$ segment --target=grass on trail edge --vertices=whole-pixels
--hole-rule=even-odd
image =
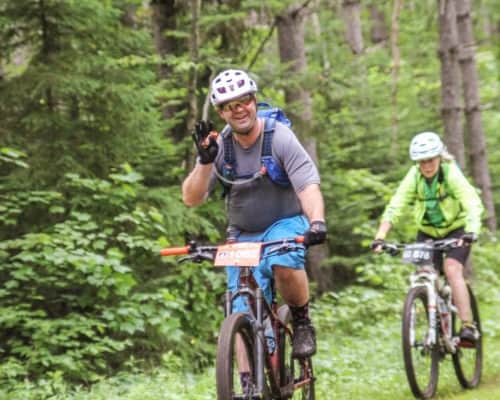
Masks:
[[[318,351],[313,360],[316,377],[316,400],[322,400],[383,400],[414,399],[407,383],[403,364],[401,344],[401,314],[406,288],[396,287],[383,290],[355,287],[338,294],[330,294],[314,303],[312,312],[318,335]],[[26,382],[14,392],[4,393],[0,387],[0,400],[176,400],[216,400],[215,385],[215,371],[213,367],[200,374],[189,372],[187,366],[172,353],[164,354],[164,366],[151,372],[123,373],[111,378],[105,379],[89,389],[70,389],[61,380],[53,379],[33,384]],[[479,300],[483,331],[483,369],[482,382],[478,388],[471,390],[462,389],[456,378],[449,354],[440,364],[439,380],[436,400],[500,400],[500,323],[497,319],[497,311],[500,307],[500,271],[484,270],[477,276],[475,292]]]
[[[338,331],[333,327],[320,329],[318,337],[318,353],[313,360],[317,379],[316,388],[316,399],[321,400],[348,400],[367,399],[374,400],[413,399],[406,380],[400,345],[400,324],[399,311],[389,311],[387,318],[381,318],[373,325],[364,327],[354,334]],[[4,397],[0,395],[0,399],[19,400],[43,399],[58,400],[210,400],[216,399],[215,386],[215,372],[212,367],[202,374],[194,374],[180,370],[180,363],[177,368],[162,368],[151,374],[124,374],[103,381],[93,387],[88,391],[83,389],[75,391],[58,390],[54,382],[46,383],[54,386],[53,395],[41,397],[37,395],[41,387],[28,388]],[[495,400],[500,398],[500,330],[493,319],[500,303],[500,299],[492,303],[481,305],[485,330],[484,341],[484,359],[482,384],[475,390],[463,390],[456,379],[450,356],[440,363],[440,372],[436,400]],[[317,314],[328,311],[329,305],[317,304]],[[167,365],[175,365],[176,361],[173,357]]]

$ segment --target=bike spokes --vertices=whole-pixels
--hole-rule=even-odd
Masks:
[[[429,321],[427,307],[427,294],[425,288],[418,287],[411,290],[408,294],[405,304],[403,316],[403,325],[402,338],[404,359],[407,377],[412,391],[415,396],[421,398],[428,398],[434,395],[436,389],[438,376],[438,350],[437,345],[430,343],[429,336]]]
[[[302,400],[311,400],[315,399],[314,386],[314,379],[311,359],[306,359],[302,360],[297,360],[297,369],[299,372],[297,377],[295,380],[296,389],[291,399]]]
[[[248,319],[243,313],[230,315],[222,324],[219,340],[216,367],[217,388],[218,398],[220,400],[242,399],[250,397],[255,389],[255,367],[253,349],[252,329]]]
[[[472,388],[478,385],[480,381],[482,370],[482,333],[479,312],[476,300],[469,286],[469,289],[468,287],[471,304],[471,309],[473,318],[480,335],[475,343],[463,342],[459,342],[457,348],[456,352],[452,357],[455,370],[458,379],[463,388]],[[453,314],[453,329],[454,335],[458,335],[460,324],[456,314]]]
[[[296,400],[315,400],[314,379],[312,364],[312,359],[308,358],[299,360],[292,357],[292,335],[283,328],[281,328],[279,334],[279,344],[278,348],[280,360],[280,384],[282,388],[282,398]],[[290,321],[291,317],[290,312],[287,306],[282,306],[278,312],[280,320],[286,322],[290,330],[292,329]]]

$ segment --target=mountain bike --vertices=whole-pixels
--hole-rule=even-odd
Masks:
[[[162,256],[185,255],[179,262],[191,261],[198,262],[206,260],[212,261],[215,266],[236,266],[241,268],[238,288],[235,292],[225,291],[225,318],[221,326],[218,340],[216,362],[217,400],[227,400],[260,399],[264,400],[279,399],[315,400],[313,365],[311,358],[298,359],[291,356],[293,330],[291,313],[287,305],[278,306],[274,284],[272,284],[272,304],[267,302],[261,289],[252,274],[253,269],[267,256],[303,249],[303,236],[295,238],[262,242],[238,242],[221,245],[198,245],[195,241],[184,247],[161,249]],[[233,313],[233,303],[240,297],[244,297],[251,311]]]
[[[482,331],[477,301],[469,284],[467,286],[470,298],[472,316],[480,335],[475,344],[461,341],[459,337],[460,322],[457,309],[453,303],[451,288],[443,273],[443,261],[447,251],[458,246],[459,239],[451,238],[447,239],[406,244],[385,243],[382,247],[389,255],[398,255],[402,249],[402,262],[415,264],[416,270],[410,276],[410,287],[405,300],[402,317],[402,343],[405,369],[410,388],[416,398],[431,398],[436,393],[439,371],[439,362],[450,354],[458,381],[463,388],[474,388],[479,384],[482,371]],[[435,252],[440,256],[435,258]]]

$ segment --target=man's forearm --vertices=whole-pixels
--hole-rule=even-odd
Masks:
[[[318,184],[312,184],[307,186],[304,190],[297,194],[304,214],[305,214],[309,221],[309,222],[316,221],[325,221],[324,203],[320,188]]]
[[[183,202],[189,207],[197,206],[203,203],[208,194],[208,190],[213,164],[196,164],[195,167],[184,181],[182,187]]]

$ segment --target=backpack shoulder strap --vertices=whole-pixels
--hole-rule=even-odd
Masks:
[[[451,188],[448,181],[449,172],[450,166],[451,168],[451,163],[453,163],[459,168],[458,164],[454,161],[450,161],[452,162],[442,162],[440,166],[442,178],[441,182],[445,192],[452,197],[455,198],[455,195],[451,189]]]
[[[229,125],[225,125],[227,126],[221,132],[223,143],[224,156],[224,160],[222,166],[221,176],[226,180],[233,181],[235,177],[236,161],[234,146],[233,144],[232,131]],[[219,179],[223,187],[222,198],[225,198],[229,193],[231,188],[230,184],[223,181],[224,180]]]
[[[224,157],[224,164],[234,167],[236,162],[235,153],[233,143],[232,135],[232,131],[229,125],[225,126],[221,133],[223,139]]]
[[[272,145],[273,135],[275,130],[276,120],[272,118],[265,118],[264,133],[262,148],[261,155],[263,157],[267,157],[272,156]]]

